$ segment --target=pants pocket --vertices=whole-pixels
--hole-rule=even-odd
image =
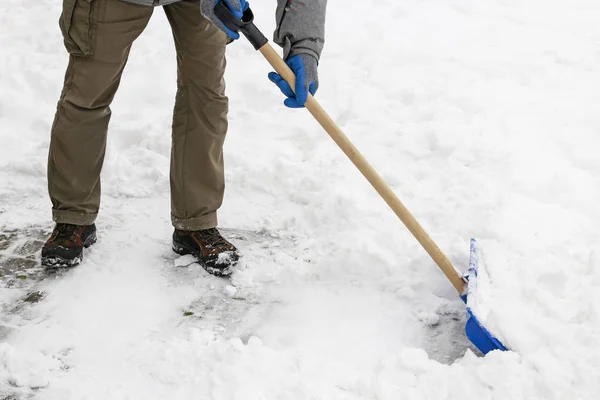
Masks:
[[[92,56],[94,52],[95,37],[94,14],[94,9],[93,4],[95,0],[63,0],[63,10],[59,20],[59,24],[64,40],[65,47],[69,53],[75,56]]]

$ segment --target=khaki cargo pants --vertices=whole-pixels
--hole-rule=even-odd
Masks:
[[[48,168],[48,186],[53,208],[53,218],[56,222],[83,225],[93,224],[99,211],[101,190],[100,178],[105,152],[108,126],[111,115],[110,105],[116,93],[133,42],[146,27],[154,8],[132,4],[119,0],[63,0],[63,12],[60,19],[60,26],[70,58],[63,88],[52,129]],[[177,89],[172,128],[172,146],[170,180],[171,186],[172,222],[177,229],[198,230],[215,227],[217,223],[216,211],[222,205],[224,191],[223,145],[227,129],[228,100],[224,93],[225,49],[228,37],[201,15],[199,0],[186,0],[163,6],[174,36],[177,55]]]

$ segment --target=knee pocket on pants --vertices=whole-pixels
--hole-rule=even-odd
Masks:
[[[59,24],[64,40],[65,47],[69,53],[75,56],[92,56],[94,53],[96,31],[95,20],[95,4],[96,0],[63,0],[63,9],[60,17]]]

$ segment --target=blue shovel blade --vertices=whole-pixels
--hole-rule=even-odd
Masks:
[[[467,307],[467,311],[470,317],[467,322],[465,328],[466,334],[470,341],[484,354],[494,350],[500,350],[505,351],[508,349],[484,327],[473,313],[471,309]]]
[[[485,328],[469,305],[468,297],[477,295],[477,277],[482,257],[477,241],[471,238],[470,260],[468,273],[465,276],[468,282],[467,290],[467,294],[461,297],[467,304],[467,312],[469,316],[465,329],[467,337],[484,355],[491,351],[496,350],[506,351],[508,349]]]

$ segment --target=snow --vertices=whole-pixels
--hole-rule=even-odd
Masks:
[[[320,66],[320,102],[362,151],[459,269],[468,268],[469,238],[478,237],[485,256],[489,281],[485,288],[486,325],[513,351],[479,357],[472,352],[461,331],[466,309],[449,282],[307,112],[284,109],[280,92],[267,81],[268,64],[245,42],[229,46],[227,80],[230,99],[230,130],[225,148],[227,193],[219,218],[245,255],[231,282],[216,279],[170,251],[169,188],[170,119],[175,91],[174,49],[166,20],[158,9],[145,33],[135,44],[113,110],[105,168],[98,243],[85,254],[85,264],[64,276],[41,283],[45,299],[17,313],[5,312],[20,293],[18,288],[0,288],[0,397],[56,399],[596,399],[600,388],[600,229],[600,146],[599,3],[595,0],[431,0],[379,1],[376,9],[365,8],[365,2],[329,1],[327,44]],[[45,178],[49,133],[67,61],[57,23],[61,2],[46,0],[4,0],[0,14],[0,231],[52,228]],[[274,29],[274,2],[253,2],[257,25],[266,33]]]

